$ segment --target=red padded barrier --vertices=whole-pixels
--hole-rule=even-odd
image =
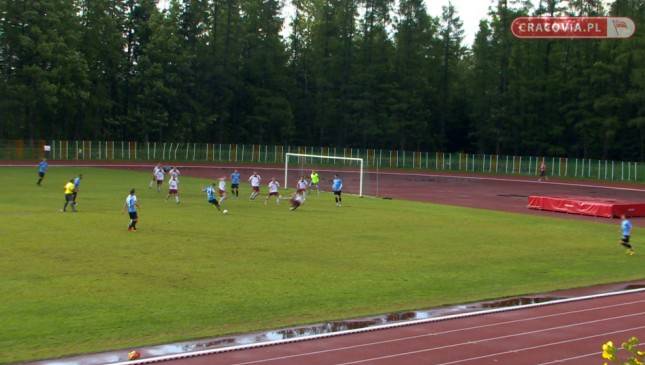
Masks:
[[[645,203],[641,203],[589,197],[561,197],[539,196],[529,196],[528,201],[528,208],[534,209],[576,214],[610,218],[615,217],[620,217],[621,214],[626,214],[631,217],[645,217]]]

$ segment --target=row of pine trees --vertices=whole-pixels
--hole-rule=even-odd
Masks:
[[[624,159],[643,159],[645,154],[645,31],[645,0],[615,0],[608,6],[603,0],[490,0],[489,14],[483,14],[473,45],[465,45],[463,24],[455,7],[447,5],[439,17],[429,15],[423,0],[292,0],[287,5],[278,0],[171,0],[163,7],[155,0],[0,0],[0,139],[81,139],[318,145],[440,151],[456,151]],[[630,16],[640,28],[630,40],[518,40],[508,31],[513,18],[523,15],[563,15],[588,16],[609,15]],[[290,6],[294,16],[282,19],[283,6]]]

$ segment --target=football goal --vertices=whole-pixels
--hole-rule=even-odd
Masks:
[[[283,188],[294,187],[299,177],[309,177],[311,172],[316,169],[321,178],[320,185],[322,190],[329,190],[334,175],[337,174],[343,179],[343,190],[351,193],[355,193],[362,197],[364,192],[364,162],[362,158],[331,156],[294,153],[285,153],[284,184]]]

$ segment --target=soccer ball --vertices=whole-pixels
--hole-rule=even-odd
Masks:
[[[228,210],[225,209],[221,212],[224,214],[228,214]]]
[[[128,359],[131,360],[135,360],[140,358],[140,353],[137,351],[132,351],[128,353]]]

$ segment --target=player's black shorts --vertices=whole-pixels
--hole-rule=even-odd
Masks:
[[[343,191],[334,191],[334,193],[333,191],[334,195],[341,196],[342,192]]]
[[[138,215],[136,211],[134,212],[129,212],[129,215],[130,219],[134,220],[138,219]]]
[[[215,199],[211,200],[208,200],[208,203],[215,205],[219,205],[219,202]]]
[[[541,171],[540,174],[541,177],[544,177],[546,175],[546,171]]]
[[[69,202],[73,201],[74,197],[74,194],[65,194],[65,200]]]
[[[72,195],[72,200],[75,201],[77,197],[77,195],[79,193],[76,192],[75,191]]]
[[[629,243],[630,236],[623,236],[621,240],[624,243]]]
[[[237,189],[239,188],[239,184],[231,184],[231,188],[233,189]]]
[[[45,173],[43,172],[39,172],[38,174],[39,178],[40,176],[41,178],[45,176]]]

